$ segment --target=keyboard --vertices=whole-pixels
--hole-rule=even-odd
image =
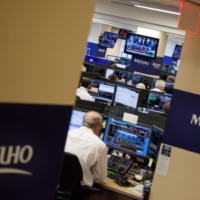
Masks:
[[[120,181],[126,178],[127,178],[127,177],[111,171],[108,171],[107,177],[114,180]]]

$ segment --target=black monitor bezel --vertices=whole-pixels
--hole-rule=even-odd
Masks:
[[[159,38],[156,38],[152,37],[139,34],[133,33],[129,33],[128,32],[127,37],[124,49],[124,53],[131,55],[132,55],[145,58],[151,60],[155,60],[157,56],[157,53],[159,45]],[[149,57],[144,55],[140,55],[136,53],[133,53],[127,52],[126,45],[127,47],[127,41],[129,37],[129,35],[135,35],[148,38],[152,39],[157,40],[157,46],[154,57]]]
[[[149,138],[149,142],[147,150],[146,156],[141,155],[134,152],[130,153],[129,151],[126,152],[119,147],[118,149],[118,147],[114,147],[111,145],[106,144],[104,141],[105,141],[107,127],[108,125],[108,121],[109,117],[115,118],[123,121],[123,119],[119,117],[117,117],[113,115],[108,115],[107,117],[105,130],[104,133],[102,141],[105,143],[106,146],[111,148],[114,149],[127,153],[130,155],[138,156],[144,158],[148,157],[148,152],[150,141],[151,138],[148,136]],[[152,126],[145,124],[141,123],[138,123],[134,125],[138,125],[145,126],[151,128],[151,132],[152,130]],[[132,124],[134,124],[133,122]]]

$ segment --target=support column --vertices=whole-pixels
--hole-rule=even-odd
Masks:
[[[180,65],[173,94],[171,106],[164,134],[163,143],[172,146],[169,167],[166,176],[155,174],[151,193],[150,200],[177,200],[200,199],[199,186],[200,175],[199,171],[200,161],[200,90],[199,82],[200,68],[200,25],[198,28],[197,34],[186,33],[185,40],[182,51]]]
[[[59,174],[68,127],[75,98],[75,91],[79,78],[81,65],[94,8],[96,1],[92,0],[83,1],[55,0],[34,1],[24,0],[1,0],[0,5],[0,103],[0,199],[36,200],[54,199],[56,187],[58,183]],[[82,9],[84,6],[84,14]]]

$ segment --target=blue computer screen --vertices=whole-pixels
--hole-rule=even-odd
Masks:
[[[163,107],[166,102],[171,102],[172,97],[173,96],[169,94],[165,94],[160,92],[153,92],[153,91],[149,93],[148,101],[147,106],[147,110],[155,112],[162,113],[162,111]]]
[[[121,119],[109,116],[107,120],[106,129],[104,135],[104,143],[108,146],[114,149],[117,149],[128,153],[137,154],[142,156],[146,156],[148,150],[150,139],[149,137],[151,132],[151,127],[150,127],[143,125],[138,125],[123,121]]]
[[[69,129],[70,130],[76,129],[81,127],[83,118],[86,112],[78,110],[73,110],[72,113],[70,122]]]
[[[85,111],[74,109],[72,112],[72,113],[70,121],[69,130],[77,129],[81,127],[82,126],[82,122],[84,115],[89,111]],[[100,114],[102,118],[103,118],[103,114]]]
[[[89,92],[92,97],[95,98],[95,101],[100,101],[112,103],[114,95],[115,89],[115,84],[112,84],[96,80],[91,80],[91,88]]]
[[[127,84],[130,85],[136,86],[138,83],[142,83],[143,77],[143,76],[136,74],[131,73],[127,73]]]
[[[87,61],[91,62],[98,63],[99,59],[98,58],[87,55],[86,54],[84,60]]]

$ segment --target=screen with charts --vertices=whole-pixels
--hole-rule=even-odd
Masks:
[[[116,93],[115,97],[114,102],[116,105],[120,105],[135,109],[137,108],[137,106],[139,95],[139,91],[136,91],[125,87],[119,86],[117,86]]]
[[[127,122],[124,121],[118,118],[109,116],[107,120],[106,129],[104,135],[104,143],[108,146],[114,149],[117,149],[128,153],[137,154],[142,156],[146,156],[148,150],[150,139],[149,137],[151,132],[151,127],[144,125],[138,125]]]
[[[160,147],[162,141],[163,133],[164,135],[164,130],[159,128],[155,126],[152,126],[152,129],[150,142],[148,151],[148,155],[154,159],[156,159],[158,155]]]
[[[138,83],[142,83],[143,77],[143,76],[136,74],[131,73],[127,73],[127,84],[130,85],[134,86],[135,87]]]
[[[161,67],[161,71],[164,72],[165,72],[171,75],[176,75],[176,71],[173,66],[167,65],[162,65]]]
[[[156,57],[159,40],[160,39],[150,37],[148,36],[141,35],[135,34],[128,34],[126,41],[124,52],[128,54],[138,55],[140,56],[144,56],[149,58],[153,58],[154,59]]]
[[[100,44],[98,45],[103,46],[109,48],[114,48],[116,42],[118,38],[118,34],[110,32],[105,31],[101,41],[100,40]]]
[[[147,110],[155,112],[162,113],[162,109],[165,103],[167,102],[171,102],[172,95],[168,94],[160,93],[162,92],[155,92],[151,91],[149,94],[149,96],[147,104]]]
[[[108,83],[96,80],[91,80],[91,88],[89,92],[92,97],[95,98],[95,101],[98,101],[106,103],[111,103],[113,102],[113,98],[115,90],[115,84]]]
[[[170,82],[166,82],[165,80],[165,89],[164,89],[166,94],[172,94],[173,92],[174,83]],[[160,80],[158,79],[153,79],[152,86],[151,88],[155,88],[155,84],[157,80]]]
[[[70,130],[76,129],[81,127],[83,118],[86,112],[87,111],[82,111],[74,109],[72,112],[71,118],[70,122],[69,129]]]

